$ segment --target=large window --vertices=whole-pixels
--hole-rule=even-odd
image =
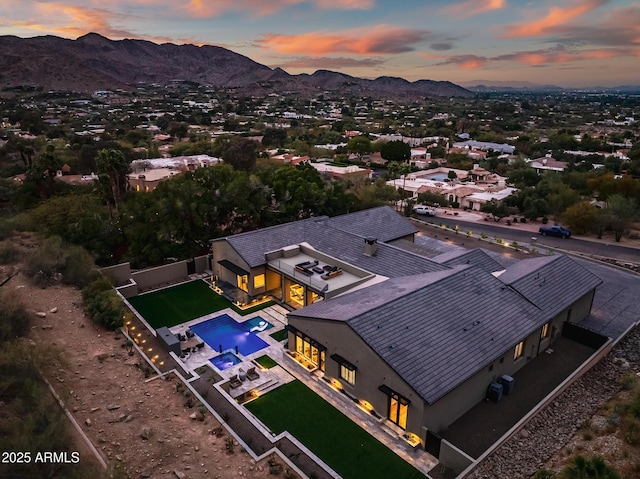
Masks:
[[[340,378],[352,385],[356,384],[355,383],[355,377],[356,373],[355,369],[351,369],[348,365],[342,364],[340,366]]]
[[[522,341],[516,345],[514,351],[514,360],[517,360],[524,356],[524,347],[525,343],[526,342]]]
[[[237,275],[237,287],[243,291],[248,292],[248,275]]]
[[[396,393],[395,393],[389,397],[389,412],[388,417],[390,421],[396,424],[401,428],[406,429],[408,410],[408,400]]]
[[[338,363],[339,367],[339,377],[351,385],[355,385],[356,377],[356,373],[357,367],[347,360],[338,354],[332,354],[330,358]]]
[[[550,323],[547,323],[543,325],[541,331],[541,339],[545,339],[549,337],[550,329]]]
[[[265,274],[260,274],[255,276],[254,277],[254,288],[257,289],[261,288],[265,286]]]
[[[408,408],[410,401],[384,384],[377,388],[388,396],[388,419],[395,424],[404,429],[407,427]]]
[[[295,341],[296,352],[303,356],[308,361],[324,372],[325,367],[324,363],[325,361],[325,352],[324,348],[314,341],[298,332],[296,332]]]

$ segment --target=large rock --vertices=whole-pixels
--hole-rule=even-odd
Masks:
[[[152,435],[152,429],[149,427],[145,426],[143,427],[142,427],[139,434],[141,438],[145,440],[149,440]]]

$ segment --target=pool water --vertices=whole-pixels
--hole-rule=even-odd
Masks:
[[[227,314],[224,314],[189,327],[192,331],[210,346],[213,350],[217,351],[234,350],[245,356],[249,355],[268,346],[267,342],[257,336],[257,332],[274,327],[260,316],[256,317],[242,323],[237,322]]]
[[[448,174],[438,173],[434,174],[433,174],[426,177],[427,179],[435,181],[443,181],[447,179],[448,179]]]
[[[230,352],[225,352],[215,357],[210,359],[210,362],[217,368],[222,371],[242,362],[243,361],[234,354]]]

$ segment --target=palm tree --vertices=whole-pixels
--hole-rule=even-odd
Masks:
[[[109,198],[109,203],[113,203],[115,209],[117,212],[122,193],[125,187],[125,176],[129,169],[129,163],[120,150],[112,149],[103,149],[98,152],[98,156],[96,164],[98,172],[104,182],[108,182],[111,190],[111,198]]]

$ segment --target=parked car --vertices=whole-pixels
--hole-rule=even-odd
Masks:
[[[565,228],[558,225],[551,226],[543,226],[539,228],[539,233],[544,236],[547,235],[551,236],[555,236],[563,238],[568,238],[571,236],[571,232]]]
[[[413,207],[413,211],[417,214],[429,216],[434,216],[436,212],[435,208],[428,206],[421,205],[417,205]]]

